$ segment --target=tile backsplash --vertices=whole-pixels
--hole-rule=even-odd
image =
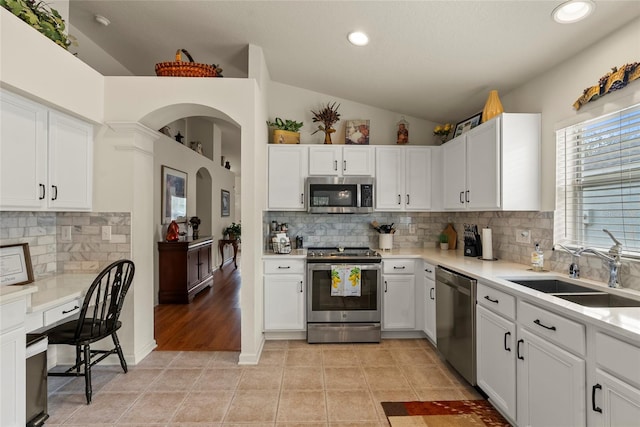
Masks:
[[[114,260],[131,257],[131,240],[130,213],[40,212],[0,212],[0,244],[29,243],[29,247],[35,279],[63,273],[96,273]],[[102,226],[111,226],[111,240],[107,241],[101,239]],[[63,227],[70,231],[71,241],[63,241]]]
[[[494,256],[502,260],[528,265],[535,242],[539,242],[545,256],[545,269],[565,274],[571,261],[571,255],[561,251],[552,251],[553,239],[553,212],[433,212],[405,213],[380,212],[364,215],[343,214],[321,215],[309,214],[305,212],[264,212],[263,219],[264,249],[268,249],[270,223],[274,221],[288,224],[288,234],[292,239],[297,236],[303,236],[304,247],[315,246],[364,246],[379,248],[379,234],[369,225],[374,220],[381,224],[389,224],[394,223],[397,230],[393,238],[393,248],[412,248],[435,247],[439,235],[448,223],[452,223],[457,233],[457,244],[459,249],[463,247],[464,224],[476,224],[479,228],[490,227],[492,231],[493,248]],[[579,259],[582,277],[603,282],[608,282],[607,268],[598,257],[584,256]],[[624,258],[621,275],[622,283],[624,287],[640,290],[640,262]],[[515,241],[517,230],[530,230],[531,243],[519,243]],[[415,230],[414,235],[409,232]]]

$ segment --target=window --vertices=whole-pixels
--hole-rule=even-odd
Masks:
[[[602,230],[607,229],[622,243],[625,254],[640,258],[640,103],[626,109],[556,131],[556,209],[554,217],[554,242],[573,246],[585,246],[607,250],[614,244]]]

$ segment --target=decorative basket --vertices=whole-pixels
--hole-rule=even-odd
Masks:
[[[273,252],[277,254],[289,254],[291,251],[291,246],[289,241],[282,241],[278,242],[273,240],[272,244]]]
[[[175,62],[160,62],[155,65],[155,71],[157,76],[191,77],[217,77],[217,71],[215,66],[207,64],[195,63],[193,59],[186,49],[178,49],[175,58]],[[190,62],[182,62],[181,53],[184,53],[188,58]]]

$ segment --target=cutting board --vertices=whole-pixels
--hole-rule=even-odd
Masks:
[[[448,238],[449,250],[455,250],[457,245],[457,234],[452,224],[450,222],[441,234],[446,234]]]

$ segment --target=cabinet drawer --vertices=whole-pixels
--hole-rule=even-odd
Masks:
[[[383,274],[414,274],[415,266],[415,260],[383,260]]]
[[[623,379],[631,383],[640,384],[640,348],[636,346],[612,337],[599,331],[596,335],[596,361],[603,369],[611,372],[619,376]]]
[[[282,260],[264,260],[264,274],[304,274],[304,261],[283,258]]]
[[[426,262],[424,264],[425,278],[432,279],[430,280],[435,280],[435,266]]]
[[[70,317],[79,313],[82,302],[77,299],[48,310],[44,312],[44,327],[52,324],[67,317]]]
[[[17,327],[24,323],[24,319],[26,314],[26,303],[25,299],[20,299],[1,305],[0,314],[0,331],[3,332],[8,331]]]
[[[515,320],[516,298],[513,296],[485,285],[478,283],[477,288],[477,303],[510,319]]]
[[[525,302],[519,300],[518,309],[518,320],[520,324],[547,339],[571,350],[580,355],[584,356],[585,352],[585,326],[576,322]]]

